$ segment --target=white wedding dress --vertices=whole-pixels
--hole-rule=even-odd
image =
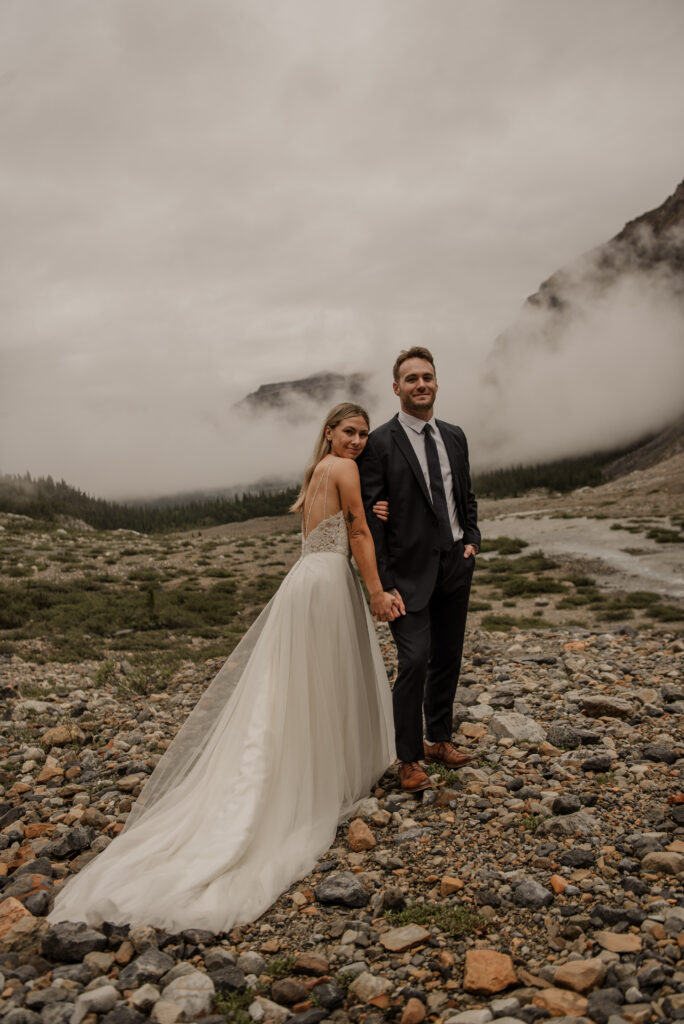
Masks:
[[[152,774],[130,814],[123,832],[60,890],[48,920],[150,924],[174,932],[193,927],[219,932],[258,918],[294,880],[309,873],[334,840],[337,825],[369,791],[395,757],[390,690],[373,623],[351,564],[348,535],[342,511],[328,518],[323,519],[303,540],[303,552],[276,594],[217,675]]]

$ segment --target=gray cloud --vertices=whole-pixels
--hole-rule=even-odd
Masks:
[[[262,381],[298,377],[319,369],[376,369],[382,394],[375,420],[393,409],[388,370],[398,347],[420,341],[433,346],[440,360],[440,412],[478,433],[482,403],[473,387],[494,338],[517,316],[522,300],[553,270],[616,232],[625,220],[661,202],[682,176],[680,43],[684,10],[679,0],[550,3],[546,0],[350,0],[297,0],[283,5],[259,0],[100,0],[6,0],[0,11],[0,196],[4,244],[0,259],[2,392],[0,469],[51,473],[104,495],[224,483],[279,469],[297,472],[310,448],[311,424],[283,431],[264,421],[246,441],[228,411],[233,401]],[[604,397],[600,389],[577,387],[573,419]],[[521,425],[514,452],[526,453],[530,430]]]

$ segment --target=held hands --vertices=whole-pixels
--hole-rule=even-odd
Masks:
[[[405,609],[403,601],[397,590],[392,591],[394,592],[381,591],[371,596],[370,605],[372,614],[378,621],[385,622],[389,622],[393,621],[401,615],[405,615]]]
[[[464,549],[464,558],[468,558],[473,557],[477,555],[478,551],[477,547],[471,544],[467,544]]]
[[[389,502],[385,499],[377,501],[373,506],[372,509],[377,518],[383,522],[387,522],[389,518]]]

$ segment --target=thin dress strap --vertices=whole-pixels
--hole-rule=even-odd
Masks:
[[[327,472],[321,474],[315,490],[311,500],[306,520],[305,529],[305,537],[309,536],[309,523],[312,509],[324,478],[325,475],[324,505],[322,521],[325,521],[327,510],[327,500],[328,480],[332,465],[332,460],[328,466]]]

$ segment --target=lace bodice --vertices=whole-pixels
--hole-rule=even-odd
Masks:
[[[302,535],[302,555],[323,552],[332,552],[349,556],[350,548],[347,527],[341,509],[337,513],[323,520],[313,529],[306,536]]]
[[[309,511],[302,529],[302,555],[323,552],[338,553],[350,557],[350,545],[346,526],[342,510],[326,518],[328,481],[333,462],[328,465],[327,471],[321,474],[313,495],[309,504]],[[324,493],[323,518],[313,529],[309,530],[309,525],[312,509],[317,495],[324,480]]]

